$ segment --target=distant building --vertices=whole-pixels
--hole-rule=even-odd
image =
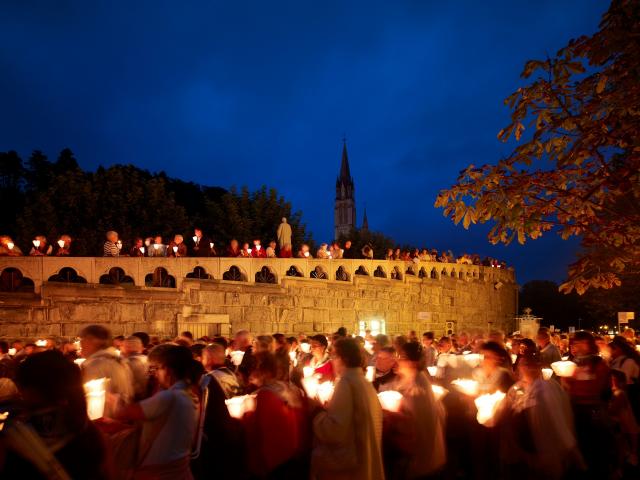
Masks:
[[[352,229],[356,227],[355,188],[353,178],[351,177],[346,144],[346,139],[343,143],[343,148],[340,172],[336,182],[336,191],[334,215],[334,234],[335,240],[342,235],[349,235]]]

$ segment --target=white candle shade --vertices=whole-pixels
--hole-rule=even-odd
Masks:
[[[330,401],[333,395],[335,387],[333,382],[326,381],[318,385],[317,396],[321,403],[326,403]]]
[[[101,378],[97,379],[91,380],[84,384],[85,393],[87,405],[87,413],[90,420],[95,420],[102,417],[103,418],[106,398],[106,378]]]
[[[35,342],[37,347],[46,347],[47,343],[47,341],[43,339],[40,339]]]
[[[84,358],[78,358],[74,360],[74,362],[76,365],[81,366],[82,364],[86,359]]]
[[[432,385],[432,390],[436,399],[437,400],[441,400],[448,392],[448,390],[447,390],[441,386],[437,385]]]
[[[210,248],[213,249],[214,245],[214,243],[212,242],[210,242]]]
[[[35,248],[39,248],[39,247],[41,243],[39,240],[33,240],[33,242],[32,242]]]
[[[495,393],[482,395],[475,399],[474,402],[478,410],[476,418],[478,422],[483,425],[490,421],[494,416],[498,408],[505,397],[505,393],[497,391]]]
[[[309,366],[305,366],[304,368],[303,366],[303,374],[305,378],[310,377],[314,374],[315,369],[313,367]]]
[[[478,396],[478,382],[474,380],[470,379],[456,379],[451,382],[458,388],[458,390],[467,395],[472,396]]]
[[[139,250],[142,251],[140,252],[144,254],[145,252],[145,247],[140,247]]]
[[[197,244],[198,238],[197,236],[193,236],[192,238],[195,244],[196,242]]]
[[[511,354],[510,357],[511,355],[511,360],[513,364],[515,364],[517,360],[517,354]]]
[[[317,394],[319,384],[317,378],[310,376],[303,378],[301,382],[306,393],[309,398],[315,398]]]
[[[396,391],[388,390],[390,391],[386,391],[378,393],[378,397],[381,405],[383,409],[392,412],[399,412],[401,407],[402,399],[402,394]]]
[[[64,240],[58,240],[57,243],[58,244],[60,248],[64,248],[65,243]]]
[[[562,377],[569,377],[573,376],[577,366],[574,362],[566,360],[555,362],[551,364],[551,367],[557,376]]]
[[[11,356],[15,356],[17,352],[18,351],[14,348],[9,348],[8,350],[8,354]]]
[[[373,382],[375,380],[376,374],[376,367],[374,366],[367,366],[366,369],[366,378],[369,382]]]
[[[232,351],[231,354],[231,360],[232,362],[236,367],[240,365],[243,359],[244,355],[244,351]]]
[[[549,368],[543,368],[542,371],[543,379],[548,380],[552,377],[553,373],[553,369]]]
[[[15,246],[13,242],[8,242],[7,245],[8,249],[11,250],[15,247],[13,246]]]
[[[241,419],[245,413],[251,412],[255,410],[255,395],[244,395],[235,397],[225,400],[225,403],[229,412],[230,416],[237,419]]]
[[[430,366],[426,368],[430,376],[435,377],[437,373],[438,367],[436,366]]]
[[[173,246],[172,248],[175,254],[176,252],[177,254],[178,249],[178,246]]]

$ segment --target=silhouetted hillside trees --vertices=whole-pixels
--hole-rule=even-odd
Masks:
[[[242,242],[258,238],[265,242],[274,238],[276,229],[282,217],[287,217],[293,228],[294,244],[313,241],[302,221],[301,212],[294,212],[291,205],[273,189],[261,188],[252,192],[247,188],[226,190],[219,187],[204,186],[168,177],[164,172],[154,173],[129,165],[115,165],[108,168],[100,167],[94,172],[81,170],[71,150],[63,149],[54,163],[40,151],[34,151],[24,163],[16,151],[0,152],[0,234],[8,234],[27,252],[35,235],[45,235],[53,242],[62,234],[69,234],[74,238],[73,255],[100,255],[105,231],[117,230],[127,247],[136,236],[162,235],[166,239],[179,232],[188,239],[197,225],[217,243],[227,244],[233,237]]]

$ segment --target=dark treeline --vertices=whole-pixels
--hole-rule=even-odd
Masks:
[[[240,242],[258,239],[267,242],[275,237],[275,231],[282,217],[287,217],[292,226],[294,246],[313,241],[301,219],[301,212],[294,212],[291,205],[273,189],[262,188],[251,193],[245,186],[240,190],[205,186],[168,177],[164,172],[154,173],[129,165],[115,165],[108,168],[99,167],[95,173],[81,170],[71,149],[63,149],[55,162],[51,161],[40,151],[35,151],[24,162],[15,151],[0,152],[0,234],[10,235],[25,252],[29,251],[34,235],[44,235],[53,243],[63,234],[69,234],[74,240],[72,254],[82,256],[100,255],[105,232],[109,230],[118,231],[127,248],[135,237],[161,235],[167,241],[179,232],[189,239],[194,229],[197,225],[218,244],[227,244],[234,237]]]

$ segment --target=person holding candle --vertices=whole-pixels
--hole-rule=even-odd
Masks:
[[[53,246],[48,244],[46,237],[40,235],[36,236],[32,243],[33,243],[33,247],[31,249],[29,253],[30,256],[50,256],[53,252]]]
[[[502,366],[505,350],[497,342],[489,341],[482,345],[480,352],[483,357],[480,366],[473,371],[472,378],[478,382],[478,390],[480,395],[485,394],[490,394],[496,391],[506,392],[514,382],[513,375],[511,369],[507,369]]]
[[[320,382],[329,381],[333,381],[335,377],[333,366],[328,350],[328,340],[324,335],[318,334],[310,337],[311,357],[308,366],[313,367],[313,375],[319,376]]]
[[[134,244],[131,248],[129,254],[130,257],[146,257],[145,253],[146,249],[142,238],[138,237],[134,240]]]
[[[391,386],[397,378],[396,369],[398,365],[396,357],[396,353],[394,348],[390,346],[384,346],[376,354],[375,364],[373,368],[375,368],[375,377],[372,383],[377,392],[389,389],[393,389]]]
[[[326,243],[322,243],[317,251],[316,256],[316,258],[321,259],[330,259],[331,257],[330,253],[328,249],[328,244]]]
[[[72,238],[68,235],[61,235],[59,239],[56,243],[56,249],[54,255],[57,256],[71,256],[71,250]]]
[[[178,234],[179,235],[175,235],[173,241],[169,245],[167,249],[167,257],[185,257],[188,255],[188,251],[187,247],[184,242],[183,236]]]
[[[213,343],[204,348],[202,354],[202,364],[208,374],[219,383],[227,399],[240,394],[240,386],[237,378],[234,372],[226,366],[225,349],[221,344]]]
[[[239,257],[241,252],[238,241],[236,239],[232,239],[227,249],[226,256],[231,257]]]
[[[23,415],[19,417],[10,413],[8,421],[3,424],[2,439],[2,458],[0,462],[0,478],[42,479],[61,478],[106,480],[113,477],[104,439],[87,415],[87,405],[80,371],[77,366],[67,360],[59,351],[51,350],[29,356],[18,366],[16,383],[22,398]]]
[[[423,354],[421,345],[417,342],[408,342],[400,347],[396,379],[388,388],[403,394],[399,413],[385,413],[384,435],[385,443],[385,466],[388,479],[407,479],[428,478],[435,475],[444,468],[446,460],[446,452],[444,430],[445,413],[442,404],[435,399],[430,380],[423,371]]]
[[[155,236],[152,244],[148,248],[148,255],[146,256],[153,257],[167,257],[167,245],[163,244],[162,236]]]
[[[287,383],[277,380],[278,367],[275,355],[270,352],[260,352],[255,355],[256,359],[256,366],[249,379],[256,388],[256,404],[255,411],[246,413],[243,422],[245,428],[249,470],[254,477],[263,479],[302,478],[307,477],[305,454],[309,445],[309,433],[305,421],[306,411],[300,391]]]
[[[569,470],[584,465],[577,447],[570,402],[567,395],[557,381],[547,381],[542,378],[542,365],[537,352],[524,354],[518,363],[518,382],[511,387],[506,396],[503,414],[504,419],[501,440],[503,472],[506,478],[532,479],[545,478],[552,480],[561,480]]]
[[[85,382],[96,379],[103,378],[108,379],[108,391],[113,401],[107,403],[105,407],[105,416],[110,418],[120,405],[130,404],[134,397],[133,377],[130,369],[125,360],[120,358],[116,350],[111,344],[111,332],[102,325],[90,325],[82,329],[79,333],[82,356],[86,359],[81,366]]]
[[[312,478],[319,480],[329,479],[334,480],[384,480],[384,472],[381,449],[382,439],[382,410],[374,388],[365,378],[362,367],[363,361],[361,349],[353,338],[344,338],[335,342],[333,362],[338,378],[333,395],[325,411],[318,413],[313,420],[314,446],[312,453]]]
[[[252,250],[250,247],[248,242],[243,243],[243,244],[238,256],[244,258],[251,258],[252,256]]]
[[[197,227],[194,230],[194,235],[192,236],[192,240],[190,244],[190,252],[191,256],[198,257],[206,257],[211,256],[211,252],[212,248],[210,244],[212,243],[209,237],[204,236],[201,228]]]
[[[119,239],[118,237],[118,233],[114,231],[108,231],[106,234],[106,240],[103,245],[103,257],[116,257],[120,255],[120,250],[121,250],[118,246]]]
[[[551,342],[551,337],[548,330],[544,327],[539,329],[536,338],[537,345],[540,350],[540,354],[541,362],[544,368],[549,368],[552,362],[553,363],[561,360],[561,355],[558,347]]]
[[[276,241],[272,240],[266,250],[266,257],[269,258],[277,258],[276,247],[277,246]]]
[[[296,256],[298,258],[313,258],[309,250],[309,246],[307,244],[303,244],[298,252]]]
[[[149,398],[123,408],[117,414],[117,418],[123,421],[142,421],[142,430],[136,463],[130,466],[135,470],[133,478],[143,480],[189,480],[193,479],[190,468],[190,453],[195,438],[198,419],[198,400],[191,389],[198,384],[201,367],[193,358],[191,352],[187,347],[175,345],[162,345],[149,352],[149,362],[154,368],[159,391]]]
[[[21,250],[13,241],[10,236],[0,236],[0,256],[22,256],[23,254]]]

